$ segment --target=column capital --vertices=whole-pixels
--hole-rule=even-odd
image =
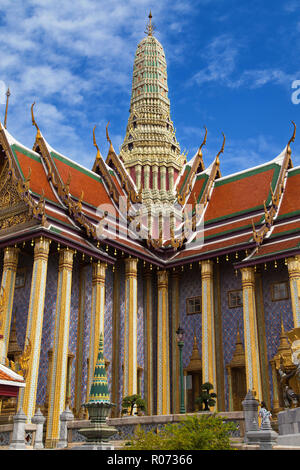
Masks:
[[[50,240],[46,238],[42,237],[39,238],[35,240],[34,253],[34,258],[35,260],[39,259],[43,259],[47,260],[48,258],[49,251],[50,247]]]
[[[3,268],[5,269],[9,269],[15,271],[16,271],[18,262],[19,248],[13,246],[9,246],[9,247],[4,248],[4,255]]]
[[[158,284],[158,288],[167,288],[168,286],[168,276],[169,274],[167,270],[158,270],[157,273]]]
[[[253,267],[245,267],[240,269],[241,270],[242,278],[242,286],[245,287],[253,287],[255,283],[255,272]]]
[[[201,274],[202,278],[205,277],[212,277],[213,275],[213,264],[214,266],[213,260],[208,259],[206,260],[201,261]]]
[[[73,265],[73,260],[74,250],[67,248],[63,248],[65,249],[60,250],[59,261],[59,270],[66,269],[72,271]]]
[[[105,280],[106,270],[107,266],[106,263],[99,261],[92,263],[92,283],[99,282],[104,282]]]
[[[288,271],[290,278],[296,277],[299,278],[300,276],[300,260],[298,256],[293,256],[295,257],[291,257],[287,258],[287,263]]]
[[[137,258],[133,258],[129,257],[125,259],[125,275],[128,277],[132,277],[130,276],[136,277],[137,275],[137,266],[138,260]]]

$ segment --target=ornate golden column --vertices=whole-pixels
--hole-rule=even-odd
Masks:
[[[41,344],[44,312],[44,306],[46,286],[49,250],[50,246],[50,240],[41,236],[39,239],[35,240],[33,269],[32,274],[31,289],[27,322],[27,326],[25,338],[30,340],[31,353],[29,357],[28,368],[26,374],[26,385],[25,390],[22,390],[19,396],[19,400],[18,409],[22,408],[27,417],[29,423],[35,412],[37,387]]]
[[[171,335],[172,347],[172,413],[179,413],[180,409],[180,386],[179,382],[180,374],[179,353],[179,349],[177,344],[176,333],[180,323],[179,293],[180,292],[179,285],[179,280],[180,276],[179,272],[176,270],[171,272],[172,294],[172,309],[171,307],[172,315],[172,331]]]
[[[137,393],[137,265],[138,259],[129,257],[125,261],[125,318],[124,341],[124,358],[123,381],[123,397]]]
[[[157,273],[158,282],[157,315],[157,415],[161,415],[170,414],[170,376],[169,353],[169,319],[168,296],[168,271],[164,270],[159,270]]]
[[[289,276],[291,296],[292,307],[294,324],[294,328],[300,327],[300,259],[299,255],[294,257],[287,258],[287,263]]]
[[[201,261],[202,298],[202,383],[208,382],[212,384],[214,388],[213,392],[217,393],[216,363],[215,344],[214,306],[213,291],[213,262],[210,260]]]
[[[4,258],[2,279],[1,286],[0,296],[2,296],[4,302],[4,306],[2,324],[3,337],[0,341],[0,363],[5,364],[7,353],[9,340],[11,321],[14,294],[16,274],[18,261],[18,257],[19,249],[14,247],[6,247],[4,250]]]
[[[49,400],[46,435],[46,448],[55,448],[59,439],[60,423],[60,414],[65,410],[66,390],[67,368],[69,337],[69,331],[70,309],[71,298],[72,276],[73,259],[74,251],[67,248],[60,250],[56,306],[55,326],[53,348],[53,357],[50,380],[49,395]]]
[[[116,406],[112,410],[111,417],[118,417],[120,409],[119,385],[120,379],[120,273],[119,264],[115,268],[113,275],[113,329],[112,333],[113,337],[112,342],[112,381],[111,396],[111,400]]]
[[[76,358],[75,375],[75,416],[78,418],[82,404],[82,396],[81,389],[82,391],[83,368],[84,346],[84,342],[82,339],[84,336],[84,322],[85,312],[86,290],[86,266],[80,264],[79,269],[79,292],[78,309],[77,332]]]
[[[262,400],[262,396],[261,373],[260,366],[259,347],[257,327],[255,291],[255,277],[254,268],[250,267],[241,268],[242,277],[243,299],[244,336],[245,357],[246,365],[246,370],[247,390],[251,390],[257,400]]]
[[[152,301],[153,303],[152,280],[152,271],[149,269],[145,269],[144,272],[144,332],[145,349],[144,347],[145,355],[144,361],[145,365],[144,386],[146,405],[146,411],[148,415],[153,415],[153,345],[153,308]]]
[[[92,288],[91,311],[90,336],[89,355],[89,365],[87,387],[87,396],[89,395],[90,389],[92,383],[98,352],[100,333],[103,333],[103,342],[104,340],[104,327],[105,305],[105,285],[106,263],[98,261],[92,264]]]

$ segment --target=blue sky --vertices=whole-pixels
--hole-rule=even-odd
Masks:
[[[34,142],[35,130],[31,123],[30,106],[35,101],[35,118],[44,136],[52,147],[90,169],[97,153],[92,140],[92,128],[96,125],[96,138],[102,154],[105,158],[108,150],[104,127],[110,120],[109,133],[117,152],[124,137],[129,112],[133,61],[137,44],[143,37],[148,14],[151,9],[158,39],[164,47],[168,69],[168,80],[171,115],[182,151],[188,151],[188,159],[194,155],[204,136],[204,125],[208,128],[207,144],[203,153],[205,164],[209,165],[222,145],[222,131],[226,136],[225,151],[221,158],[221,173],[225,175],[269,161],[280,153],[287,143],[293,131],[292,120],[298,125],[298,134],[292,148],[294,166],[300,165],[300,104],[292,103],[292,82],[300,79],[300,6],[298,1],[224,0],[96,0],[13,0],[0,0],[0,119],[4,120],[5,89],[9,85],[11,93],[8,117],[8,130],[18,140],[31,149]]]

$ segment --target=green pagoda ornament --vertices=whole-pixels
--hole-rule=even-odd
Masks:
[[[76,449],[83,450],[112,450],[115,448],[107,442],[111,436],[117,432],[117,429],[106,424],[106,418],[110,416],[111,409],[114,405],[110,401],[107,378],[103,353],[103,336],[101,332],[100,337],[98,355],[88,401],[84,406],[88,410],[90,426],[79,430],[79,433],[83,435],[86,439],[86,442],[81,446]]]

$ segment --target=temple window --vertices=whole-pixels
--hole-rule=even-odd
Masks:
[[[274,301],[285,300],[289,298],[289,287],[288,282],[284,281],[285,282],[279,282],[273,283],[271,287],[272,301]]]
[[[196,296],[198,297],[194,297],[188,298],[186,300],[186,313],[187,315],[200,314],[201,312],[201,296]]]
[[[128,149],[130,152],[133,148],[133,143],[129,143],[128,145]]]
[[[228,307],[230,308],[234,308],[241,307],[243,304],[243,295],[242,290],[233,290],[228,292]]]

